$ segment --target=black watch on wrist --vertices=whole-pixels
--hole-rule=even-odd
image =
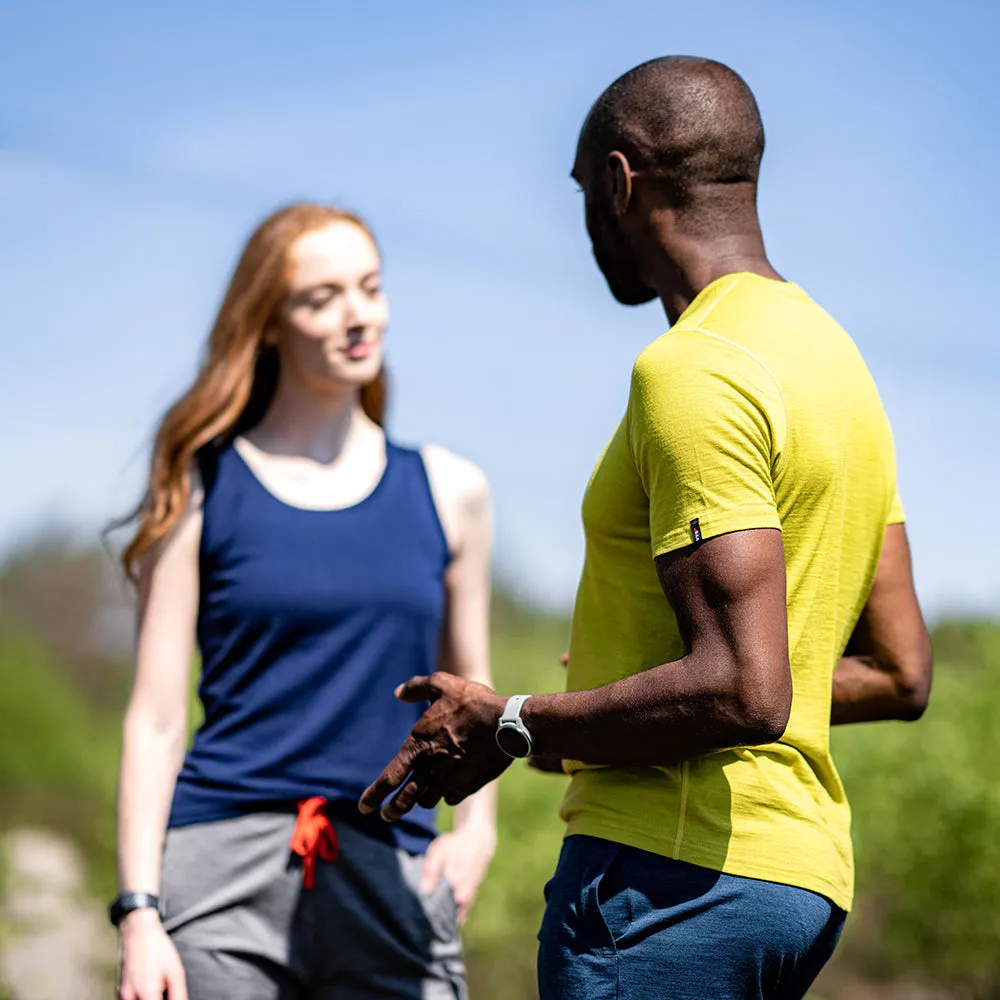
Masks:
[[[118,895],[109,908],[109,918],[112,925],[118,927],[127,915],[135,910],[149,908],[155,909],[159,914],[159,900],[156,895],[144,892],[126,892]]]

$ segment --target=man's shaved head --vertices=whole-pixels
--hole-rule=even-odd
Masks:
[[[719,62],[695,57],[667,56],[641,64],[614,81],[592,107],[581,131],[573,173],[585,192],[588,229],[598,263],[615,297],[627,305],[649,301],[656,294],[640,267],[633,248],[612,205],[609,175],[616,169],[642,179],[692,236],[711,239],[733,232],[757,231],[756,204],[757,179],[764,146],[764,131],[754,95],[739,75]]]
[[[634,169],[660,176],[682,200],[691,196],[703,185],[756,184],[764,145],[763,126],[754,96],[739,74],[718,62],[693,57],[669,56],[646,62],[620,77],[602,94],[589,113],[581,133],[580,148],[586,160],[597,165],[615,149],[625,153]]]

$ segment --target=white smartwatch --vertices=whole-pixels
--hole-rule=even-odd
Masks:
[[[498,722],[496,737],[497,744],[508,755],[513,758],[525,758],[531,755],[533,748],[533,741],[530,733],[520,717],[521,708],[531,695],[515,695],[510,698]]]

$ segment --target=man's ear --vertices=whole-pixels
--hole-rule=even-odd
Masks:
[[[627,213],[631,201],[632,191],[632,171],[625,155],[619,151],[614,151],[608,155],[607,171],[609,191],[616,214],[621,216]]]

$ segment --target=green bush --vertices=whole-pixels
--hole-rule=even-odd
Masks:
[[[49,827],[72,837],[83,849],[90,864],[96,889],[105,897],[114,886],[114,800],[119,748],[119,721],[112,715],[92,708],[71,680],[53,664],[40,640],[19,634],[0,635],[0,780],[0,827],[23,825]]]
[[[844,954],[875,978],[907,978],[939,985],[969,996],[1000,997],[1000,783],[994,769],[1000,753],[1000,626],[979,623],[951,623],[934,632],[938,662],[930,706],[920,723],[847,727],[835,732],[833,747],[853,808],[853,826],[858,866],[859,906],[845,933]]]

